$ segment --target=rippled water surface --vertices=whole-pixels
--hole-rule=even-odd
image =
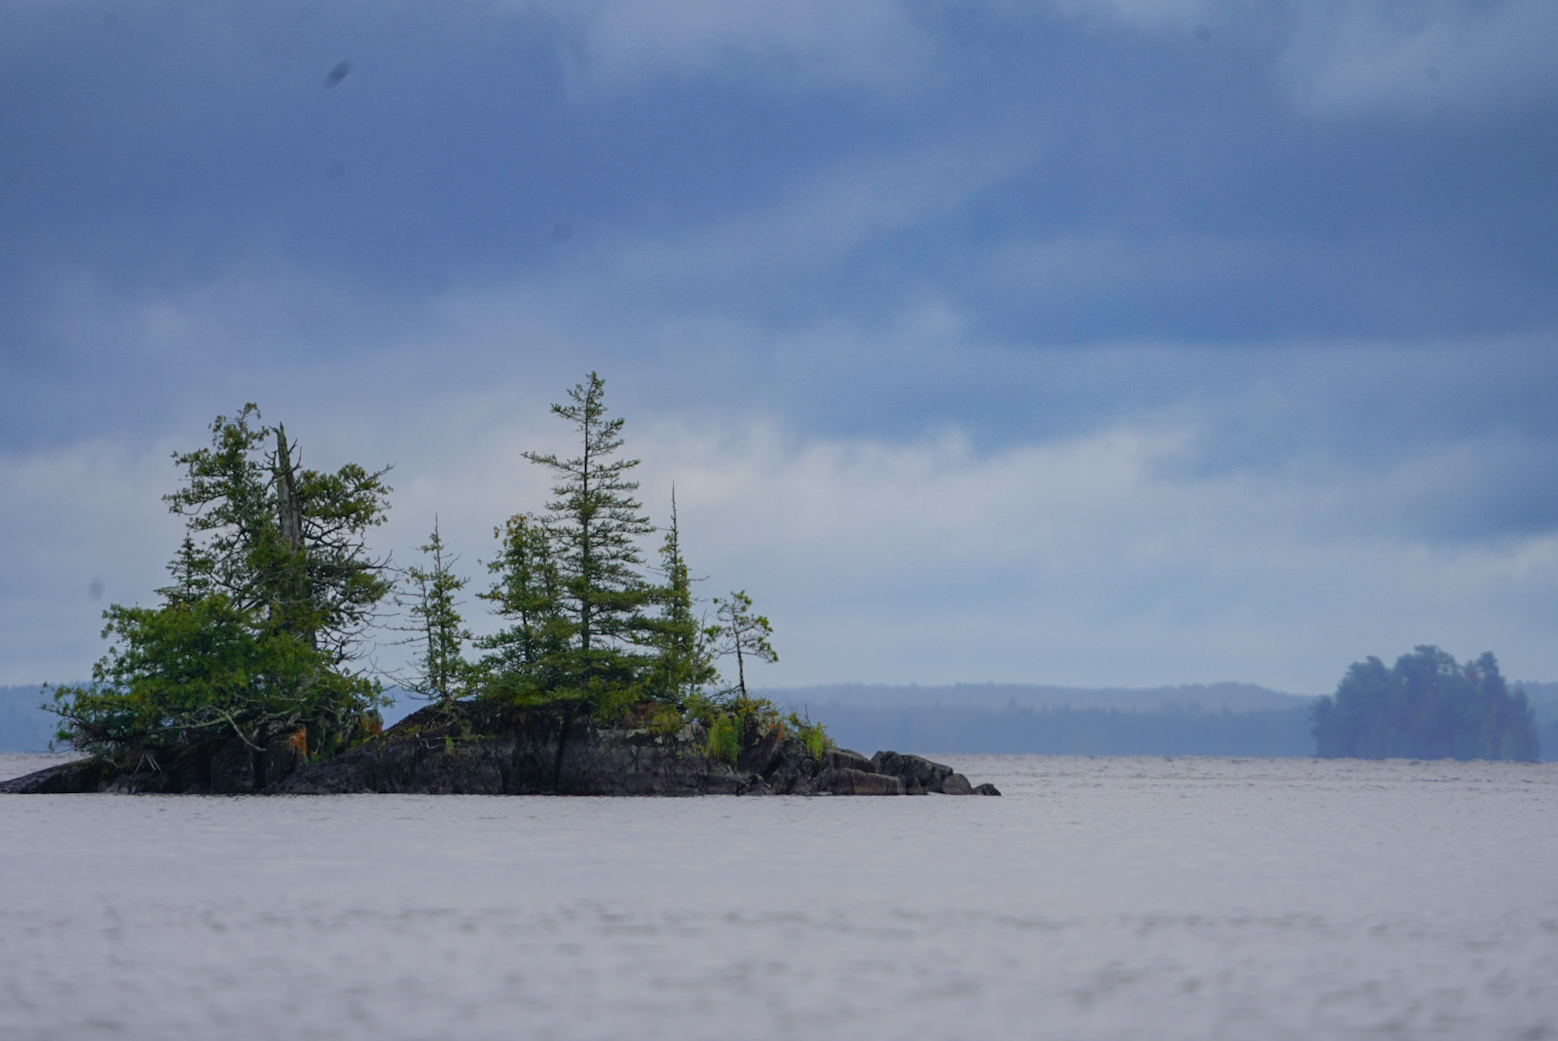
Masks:
[[[815,1037],[1034,1038],[1558,1038],[1558,765],[1281,760],[946,757],[976,781],[994,780],[1006,797],[615,799],[372,796],[273,798],[62,796],[0,797],[0,1036],[7,1039],[530,1038],[758,1039]],[[0,755],[0,775],[33,769],[39,760]]]

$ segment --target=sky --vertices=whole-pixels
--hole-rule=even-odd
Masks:
[[[79,680],[103,651],[99,614],[108,603],[152,603],[182,530],[159,499],[179,483],[170,455],[205,443],[212,419],[254,401],[301,442],[307,466],[392,465],[393,507],[373,546],[408,565],[436,520],[476,592],[504,517],[542,505],[548,482],[519,453],[568,449],[568,429],[546,409],[592,369],[604,375],[653,519],[665,522],[673,484],[700,596],[744,588],[773,623],[779,658],[761,684],[1004,682],[1127,687],[1239,679],[1301,694],[1330,691],[1351,661],[1434,642],[1464,659],[1491,649],[1515,678],[1558,678],[1558,410],[1558,6],[1547,0],[993,0],[969,2],[650,0],[189,3],[3,0],[0,20],[0,684]],[[390,669],[400,653],[386,633],[370,661]]]

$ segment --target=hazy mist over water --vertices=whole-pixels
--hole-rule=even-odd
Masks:
[[[1558,767],[1542,764],[988,756],[951,759],[972,778],[997,782],[1005,798],[588,799],[388,796],[277,798],[42,796],[1,799],[0,1035],[19,1041],[113,1038],[797,1038],[848,1034],[972,1039],[1543,1038],[1558,1032],[1558,827]],[[18,773],[42,761],[5,756],[0,771]]]

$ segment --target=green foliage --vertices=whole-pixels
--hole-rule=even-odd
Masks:
[[[579,455],[564,460],[553,454],[525,453],[525,458],[550,470],[556,480],[544,519],[515,518],[498,568],[499,582],[489,597],[517,623],[499,640],[487,645],[498,654],[489,657],[490,690],[521,698],[573,701],[592,714],[615,717],[649,694],[646,673],[650,657],[638,649],[652,642],[651,624],[644,611],[653,604],[657,593],[640,572],[643,563],[636,538],[654,531],[633,494],[639,486],[627,477],[639,460],[613,458],[622,446],[622,420],[608,417],[604,402],[604,379],[592,373],[569,392],[569,403],[552,405],[552,413],[572,423],[580,441]]]
[[[819,759],[828,748],[832,747],[832,742],[828,737],[822,724],[813,722],[797,713],[791,711],[786,721],[795,732],[810,758]]]
[[[794,712],[784,715],[769,699],[737,696],[729,694],[712,696],[701,692],[687,699],[677,714],[681,718],[702,725],[708,733],[708,755],[734,763],[739,748],[773,735],[783,737],[791,734],[800,741],[810,757],[816,759],[834,745],[822,725]]]
[[[656,651],[649,664],[646,692],[650,697],[663,702],[679,705],[719,678],[705,632],[695,614],[689,569],[681,550],[678,518],[673,487],[670,525],[666,530],[661,549],[661,570],[666,582],[654,590],[654,602],[660,606],[660,614],[646,621],[646,643]]]
[[[654,531],[635,496],[638,486],[630,477],[639,460],[621,458],[623,420],[607,415],[603,380],[593,372],[551,411],[571,424],[579,440],[579,454],[566,459],[553,454],[525,453],[525,459],[549,469],[555,481],[544,515],[517,514],[495,533],[502,550],[487,566],[494,577],[491,589],[481,594],[508,623],[502,630],[475,642],[484,652],[476,684],[483,695],[516,704],[561,703],[604,719],[620,718],[649,702],[673,707],[676,730],[689,718],[711,726],[729,713],[729,702],[705,694],[720,679],[714,664],[716,650],[737,656],[737,684],[724,693],[746,698],[744,667],[748,659],[775,661],[768,619],[751,614],[751,601],[743,591],[722,602],[718,625],[704,629],[696,613],[690,570],[682,550],[674,490],[669,527],[664,532],[658,565],[663,584],[649,582],[637,540]]]
[[[187,535],[180,558],[174,563],[175,585],[160,592],[170,598],[223,592],[240,610],[260,609],[269,628],[294,632],[321,649],[334,664],[353,659],[381,601],[390,590],[382,562],[369,558],[363,538],[368,529],[383,523],[390,489],[382,482],[387,469],[371,473],[352,463],[331,474],[295,467],[295,447],[282,428],[250,425],[261,417],[257,406],[249,404],[234,418],[216,417],[211,447],[175,456],[175,462],[186,470],[186,486],[165,497],[172,512],[186,517]],[[267,453],[263,446],[274,437],[275,447]]]
[[[679,708],[679,712],[689,721],[700,724],[707,728],[726,711],[724,702],[728,700],[700,690],[694,692],[687,697]]]
[[[738,755],[741,733],[741,721],[733,715],[718,715],[708,727],[707,751],[709,758],[735,764]]]
[[[679,707],[670,704],[658,703],[652,705],[645,721],[645,729],[657,737],[670,737],[680,732],[688,721]]]
[[[772,737],[793,736],[799,740],[810,757],[816,760],[834,746],[824,727],[795,712],[784,715],[769,699],[725,695],[714,698],[703,698],[692,700],[684,710],[690,718],[702,723],[708,730],[712,758],[722,758],[723,754],[715,755],[714,749],[738,748]]]
[[[1491,652],[1463,665],[1436,647],[1425,645],[1402,657],[1388,670],[1376,656],[1352,665],[1334,695],[1319,699],[1314,710],[1314,729],[1319,757],[1393,758],[1398,757],[1537,761],[1541,757],[1532,714],[1523,691],[1509,691]]]
[[[305,469],[282,427],[267,427],[252,403],[232,418],[216,417],[210,446],[174,456],[186,479],[165,501],[187,525],[157,607],[110,606],[104,635],[113,643],[88,684],[53,691],[59,738],[100,758],[151,760],[236,735],[255,748],[305,727],[311,752],[327,756],[377,728],[381,689],[354,669],[381,601],[392,593],[387,564],[368,555],[365,534],[384,520],[389,490],[383,475],[350,463],[331,473]],[[593,372],[551,411],[574,426],[580,450],[571,458],[527,452],[525,458],[550,470],[555,480],[544,514],[517,513],[495,532],[501,549],[488,566],[493,584],[480,595],[507,624],[474,643],[484,654],[470,663],[459,597],[464,587],[436,524],[395,601],[406,613],[418,652],[404,688],[452,709],[456,701],[479,694],[485,708],[545,703],[612,721],[635,715],[655,735],[673,735],[695,720],[708,729],[711,754],[733,758],[746,741],[784,731],[786,723],[771,703],[747,695],[746,661],[775,661],[770,626],[743,591],[717,601],[717,626],[702,627],[681,542],[674,491],[660,553],[661,585],[648,581],[638,540],[652,532],[630,477],[639,460],[620,458],[622,421],[606,414],[603,379]],[[814,755],[827,746],[821,728],[792,716],[790,721]],[[715,653],[736,657],[737,682],[719,692]]]
[[[715,598],[716,612],[716,624],[707,628],[704,635],[712,642],[715,657],[735,656],[737,666],[737,683],[728,690],[742,700],[748,699],[744,675],[744,665],[748,659],[773,663],[779,660],[769,640],[773,632],[767,617],[752,614],[752,599],[743,591],[735,591],[727,598]]]
[[[422,697],[443,703],[465,696],[472,678],[472,667],[464,658],[464,643],[471,638],[459,612],[458,593],[467,585],[466,580],[455,575],[451,569],[455,559],[447,554],[436,521],[428,543],[418,548],[429,560],[429,568],[410,567],[405,571],[410,588],[405,596],[396,596],[396,603],[407,610],[412,620],[413,639],[420,645],[415,674],[399,681],[403,688]]]
[[[492,604],[496,613],[511,623],[502,630],[477,641],[477,646],[488,651],[479,666],[485,690],[522,703],[545,697],[565,684],[573,669],[568,657],[573,629],[561,608],[561,579],[554,556],[550,534],[539,519],[528,513],[514,516],[493,533],[500,543],[500,553],[487,567],[496,577],[490,590],[478,595]]]
[[[326,754],[376,725],[376,707],[383,701],[377,685],[350,670],[378,602],[390,591],[381,564],[366,555],[364,532],[382,522],[389,490],[377,473],[350,464],[331,474],[299,469],[293,463],[295,447],[280,428],[258,426],[259,410],[251,403],[234,418],[217,417],[210,447],[174,457],[187,474],[184,487],[166,497],[171,511],[186,517],[186,534],[157,608],[110,606],[104,636],[115,641],[86,686],[56,688],[52,709],[62,718],[58,738],[99,758],[152,760],[195,743],[233,735],[260,746],[271,736],[307,727],[311,749]]]

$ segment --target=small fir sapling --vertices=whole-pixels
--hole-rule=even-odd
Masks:
[[[396,597],[396,603],[410,614],[411,625],[403,627],[414,634],[408,641],[419,645],[414,674],[399,681],[403,688],[420,697],[446,705],[469,694],[473,677],[472,665],[464,658],[464,648],[471,635],[464,625],[458,595],[468,582],[451,570],[458,558],[447,553],[436,518],[428,543],[418,547],[428,563],[427,567],[412,566],[406,569],[407,589]]]

